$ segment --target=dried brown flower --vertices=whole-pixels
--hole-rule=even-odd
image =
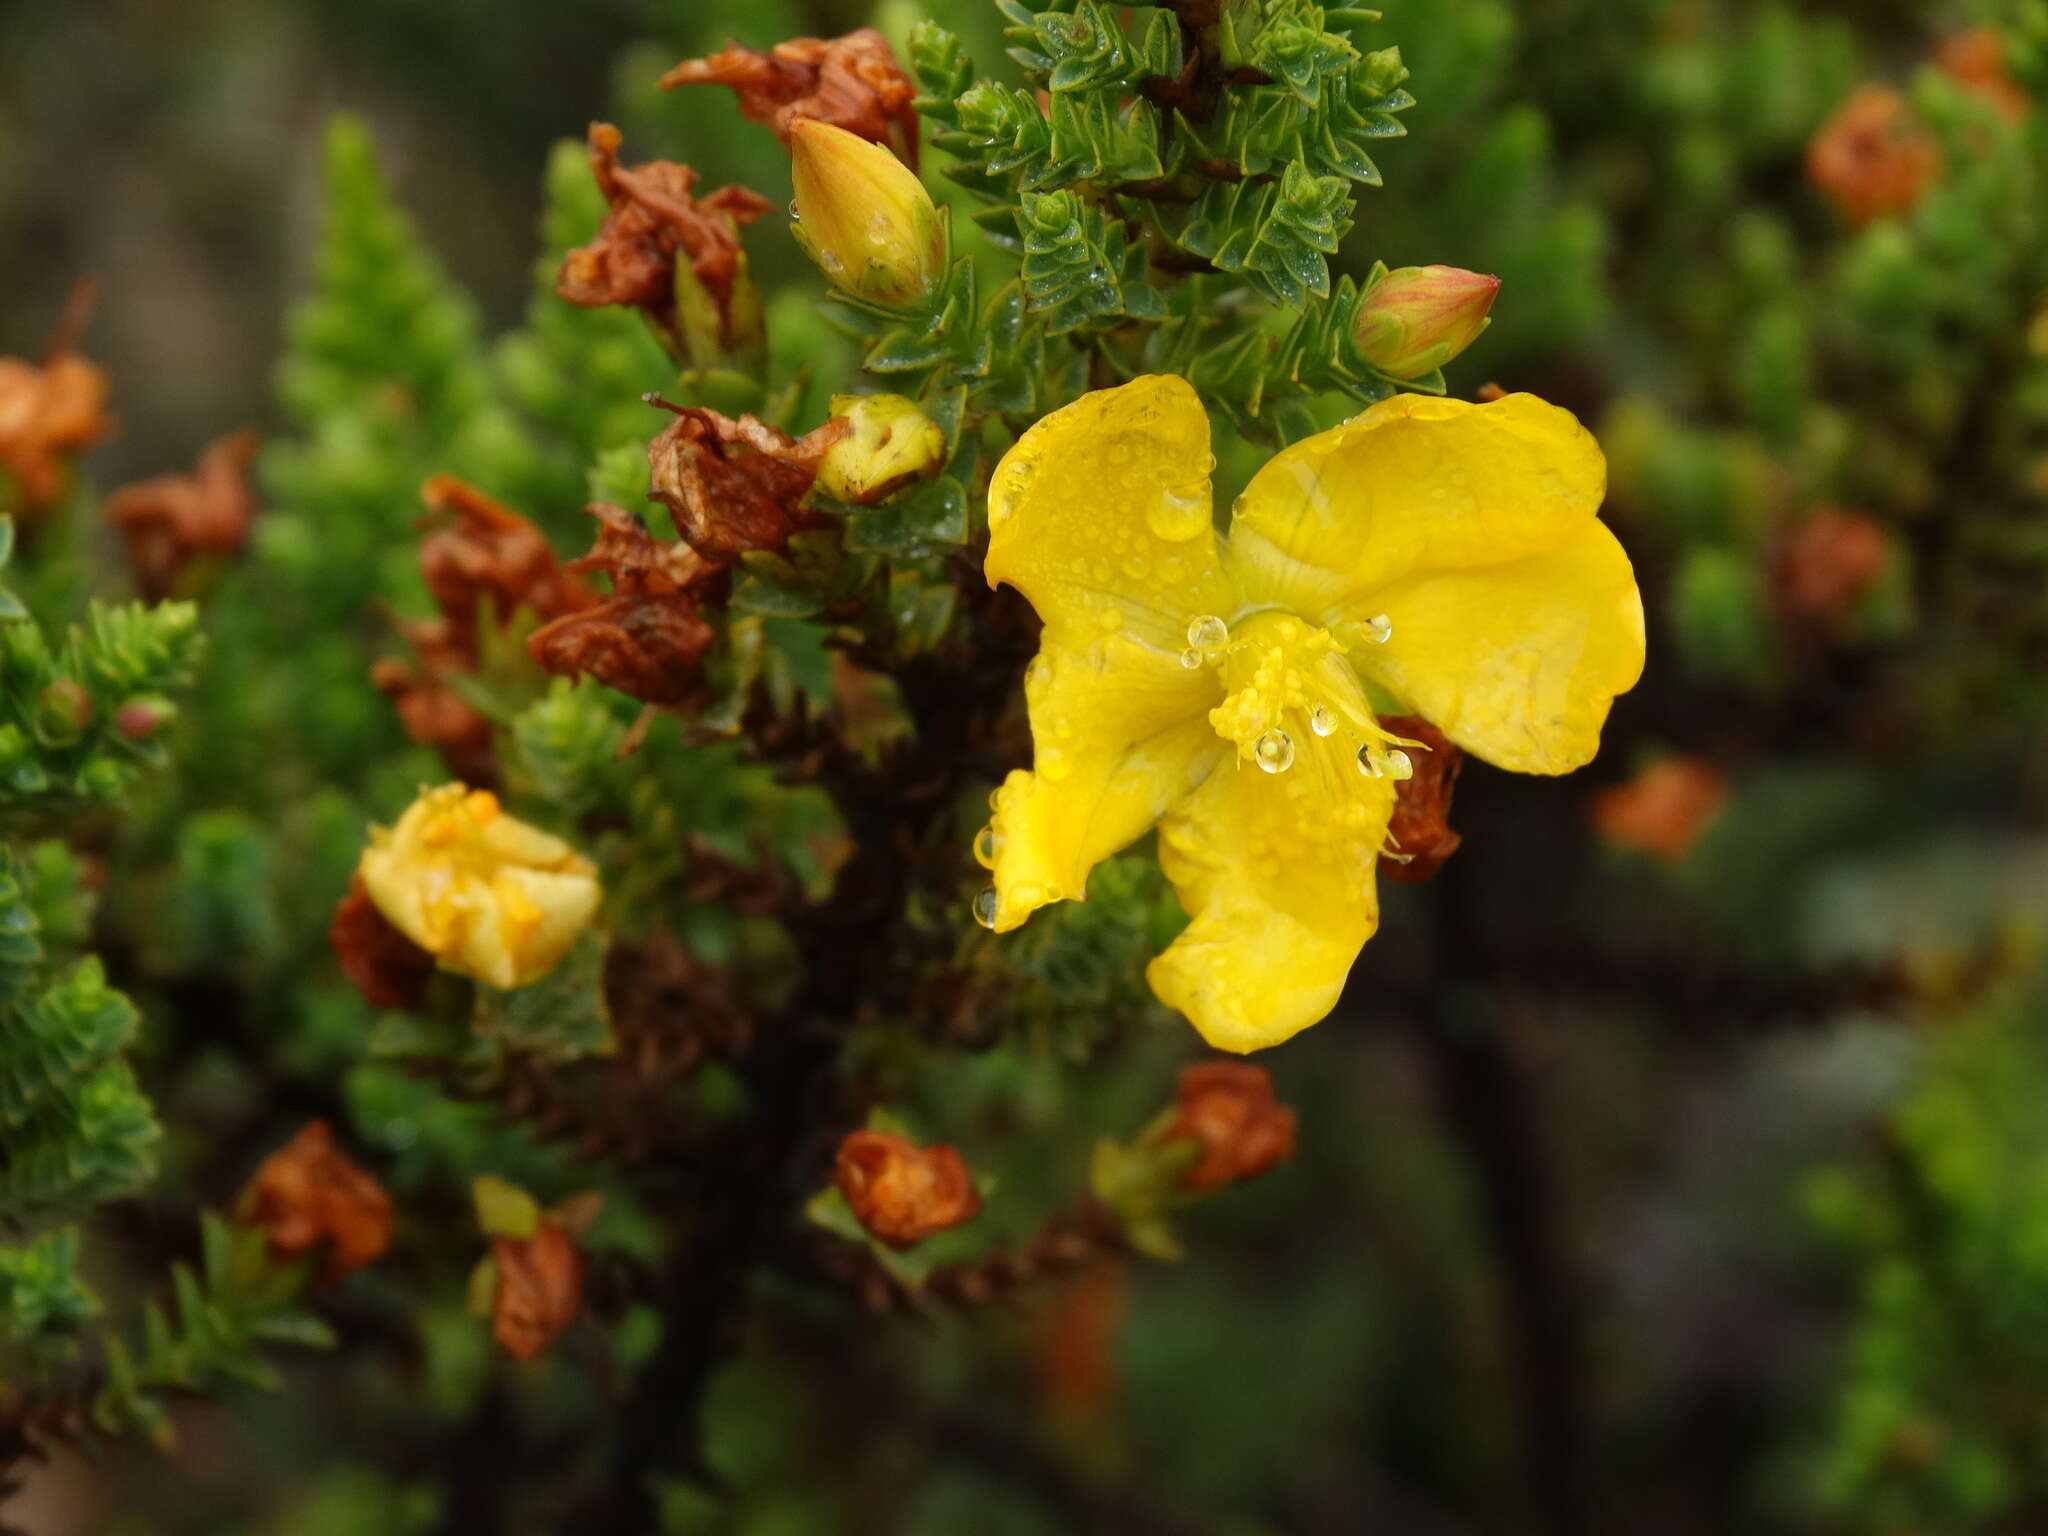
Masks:
[[[1386,842],[1394,854],[1381,856],[1379,875],[1396,883],[1417,884],[1432,878],[1461,844],[1460,834],[1450,828],[1448,819],[1464,753],[1430,722],[1418,716],[1388,716],[1381,723],[1394,734],[1423,743],[1430,750],[1412,754],[1413,776],[1397,783],[1395,804]]]
[[[785,549],[792,534],[816,525],[822,519],[803,504],[827,451],[851,430],[846,418],[834,418],[800,439],[793,439],[749,414],[734,420],[704,408],[672,407],[676,419],[649,444],[652,495],[668,507],[684,540],[711,561],[729,562],[750,551]]]
[[[416,944],[386,919],[367,893],[359,873],[352,877],[349,893],[339,903],[330,924],[329,942],[345,974],[374,1009],[405,1009],[417,1004],[435,968],[434,957]]]
[[[40,366],[18,357],[0,357],[0,468],[15,481],[17,512],[34,513],[47,509],[62,494],[64,461],[97,443],[111,431],[113,422],[104,409],[109,386],[104,373],[70,348],[89,315],[96,291],[91,279],[81,279],[73,288],[64,312],[47,343]]]
[[[838,1148],[834,1181],[863,1227],[879,1240],[900,1250],[966,1221],[978,1212],[982,1203],[967,1164],[957,1149],[944,1143],[921,1149],[904,1137],[864,1128],[847,1134]]]
[[[1883,577],[1892,557],[1891,539],[1878,523],[1862,514],[1830,506],[1816,509],[1787,533],[1776,552],[1773,564],[1774,583],[1783,611],[1796,618],[1840,622]]]
[[[1944,170],[1940,148],[1898,91],[1873,83],[1857,89],[1819,129],[1807,147],[1807,176],[1849,223],[1860,225],[1911,210]]]
[[[1199,1143],[1202,1153],[1181,1179],[1186,1188],[1203,1193],[1257,1176],[1294,1155],[1297,1132],[1296,1112],[1277,1101],[1269,1074],[1261,1067],[1236,1061],[1206,1061],[1182,1067],[1178,1084],[1178,1115],[1168,1132],[1168,1139],[1187,1138]]]
[[[1726,780],[1712,766],[1694,757],[1670,757],[1651,765],[1627,783],[1603,791],[1592,800],[1592,818],[1597,834],[1614,846],[1639,851],[1668,862],[1678,861],[1691,849],[1719,811],[1727,796]]]
[[[2032,100],[2007,69],[2003,36],[1994,26],[1979,26],[1949,37],[1940,45],[1935,56],[1935,65],[1970,92],[1991,105],[2007,122],[2019,122],[2031,113]]]
[[[745,117],[768,126],[787,145],[790,125],[797,118],[815,118],[896,150],[914,170],[918,159],[918,125],[913,103],[917,90],[881,33],[865,27],[835,39],[795,38],[762,52],[731,43],[718,54],[677,64],[659,83],[665,89],[694,84],[725,84],[734,89]]]
[[[676,264],[684,258],[718,311],[721,344],[730,349],[748,339],[734,306],[735,287],[744,272],[744,253],[736,231],[773,210],[771,202],[743,186],[727,186],[699,198],[694,193],[698,174],[687,165],[658,160],[627,169],[618,162],[621,131],[610,123],[592,123],[587,136],[593,175],[611,208],[593,241],[568,253],[555,284],[559,297],[586,308],[617,304],[641,309],[677,357],[685,352],[676,307]]]
[[[570,564],[574,571],[602,571],[611,577],[613,594],[593,607],[556,620],[528,637],[529,653],[542,668],[557,675],[590,676],[643,702],[673,705],[686,700],[697,684],[699,663],[715,638],[715,630],[699,614],[699,599],[720,571],[684,542],[657,542],[637,517],[617,507],[598,503],[586,510],[602,524],[591,553]]]
[[[237,1218],[264,1231],[274,1253],[290,1261],[325,1243],[327,1252],[322,1276],[330,1282],[379,1258],[391,1243],[394,1219],[393,1204],[374,1178],[340,1151],[326,1122],[316,1120],[306,1125],[291,1142],[265,1160],[238,1199]]]
[[[539,1356],[574,1319],[581,1305],[585,1265],[583,1257],[568,1231],[554,1220],[542,1219],[530,1238],[493,1236],[491,1245],[497,1280],[491,1308],[493,1339],[514,1359],[525,1361]]]
[[[106,498],[106,517],[122,532],[141,588],[151,599],[172,595],[182,572],[197,559],[230,557],[242,548],[257,507],[246,473],[261,440],[253,430],[245,429],[212,441],[201,451],[193,473],[165,475],[123,487]]]

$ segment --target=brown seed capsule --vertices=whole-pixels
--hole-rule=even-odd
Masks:
[[[1808,177],[1850,224],[1860,225],[1910,211],[1944,170],[1940,148],[1898,91],[1874,83],[1857,89],[1818,130],[1807,149]]]
[[[1711,766],[1696,758],[1670,757],[1651,765],[1629,782],[1601,792],[1592,802],[1592,819],[1597,834],[1611,845],[1644,853],[1671,863],[1683,858],[1714,819],[1727,797],[1726,779]]]
[[[1182,1177],[1184,1187],[1203,1193],[1258,1176],[1295,1153],[1298,1120],[1293,1109],[1278,1103],[1270,1077],[1264,1069],[1245,1062],[1209,1061],[1189,1065],[1181,1069],[1178,1087],[1178,1115],[1168,1133],[1168,1139],[1191,1138],[1202,1147],[1199,1158]]]
[[[834,39],[800,38],[788,40],[763,53],[731,43],[720,53],[678,64],[659,82],[664,89],[693,84],[726,84],[734,89],[744,116],[768,126],[787,145],[792,122],[806,117],[830,124],[875,143],[892,145],[914,169],[917,163],[918,127],[913,102],[918,91],[881,34],[870,27]]]
[[[899,1250],[964,1222],[979,1212],[981,1200],[965,1160],[955,1147],[942,1144],[923,1149],[899,1135],[863,1129],[849,1133],[841,1142],[836,1158],[835,1183],[864,1228],[879,1240]]]
[[[1397,883],[1418,884],[1432,878],[1461,844],[1461,837],[1448,823],[1456,783],[1462,767],[1463,752],[1427,720],[1416,716],[1385,716],[1380,723],[1395,735],[1424,743],[1429,751],[1410,754],[1414,772],[1409,778],[1397,782],[1395,803],[1383,854],[1378,867],[1381,877]]]
[[[392,1201],[373,1178],[337,1148],[327,1123],[315,1120],[304,1127],[291,1142],[265,1160],[237,1200],[237,1219],[264,1230],[274,1254],[291,1261],[324,1244],[327,1252],[322,1278],[330,1282],[379,1258],[390,1244],[394,1220]]]
[[[783,551],[792,534],[817,525],[823,519],[804,505],[827,451],[852,429],[844,418],[834,419],[797,440],[747,414],[736,421],[704,408],[674,408],[675,420],[649,444],[652,495],[669,508],[681,537],[710,562],[730,562],[751,551]]]
[[[514,1359],[524,1361],[540,1356],[574,1319],[581,1306],[585,1263],[570,1233],[553,1220],[542,1219],[530,1237],[493,1236],[491,1246],[497,1279],[491,1310],[493,1339]]]
[[[229,558],[241,550],[257,508],[247,471],[261,440],[255,432],[246,429],[212,441],[202,450],[193,473],[161,476],[121,488],[106,498],[105,515],[124,537],[140,588],[152,599],[176,593],[182,572],[199,560]]]

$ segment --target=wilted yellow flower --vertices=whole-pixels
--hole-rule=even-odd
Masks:
[[[915,402],[899,394],[831,397],[830,415],[848,421],[851,430],[823,454],[816,483],[825,493],[843,502],[861,503],[877,500],[902,484],[934,472],[945,459],[946,438],[940,426],[922,413]]]
[[[1643,612],[1629,560],[1597,515],[1606,485],[1600,448],[1570,414],[1524,394],[1484,404],[1401,395],[1275,456],[1237,501],[1227,541],[1212,528],[1208,421],[1193,388],[1177,377],[1151,376],[1088,395],[1037,423],[1006,455],[990,484],[988,580],[1018,586],[1045,620],[1040,652],[1025,675],[1036,768],[1008,776],[983,843],[995,878],[976,915],[1003,932],[1053,900],[1082,898],[1090,868],[1158,824],[1162,865],[1193,921],[1147,971],[1153,990],[1219,1048],[1244,1052],[1277,1043],[1327,1014],[1377,920],[1375,869],[1411,748],[1379,722],[1387,702],[1432,721],[1450,741],[1509,770],[1553,774],[1592,758],[1612,698],[1635,683],[1644,661]]]
[[[823,121],[798,118],[789,129],[796,217],[795,237],[831,281],[850,294],[893,308],[903,308],[924,297],[941,279],[947,255],[947,228],[923,183],[890,150]]]
[[[447,969],[504,990],[523,985],[543,976],[567,953],[595,915],[602,895],[594,866],[560,839],[503,813],[494,794],[455,783],[424,790],[392,829],[374,828],[357,870],[369,897],[384,917]]]

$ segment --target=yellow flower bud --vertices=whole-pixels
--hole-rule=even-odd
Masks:
[[[887,394],[870,396],[834,396],[830,403],[831,415],[849,421],[851,430],[825,453],[815,484],[826,494],[842,502],[863,503],[877,501],[907,481],[933,473],[945,459],[945,432],[905,396]]]
[[[823,121],[799,118],[791,125],[790,140],[797,220],[792,228],[800,244],[834,284],[850,294],[892,308],[906,308],[926,296],[941,280],[947,256],[947,228],[924,185],[890,150]]]
[[[1443,366],[1465,350],[1488,324],[1488,314],[1500,287],[1499,278],[1446,266],[1406,267],[1388,273],[1366,293],[1358,308],[1353,333],[1360,355],[1386,376],[1402,380],[1414,379]]]
[[[392,829],[374,828],[357,870],[367,893],[382,915],[447,969],[504,990],[523,985],[547,973],[571,948],[595,915],[602,895],[594,866],[560,839],[502,813],[495,795],[456,783],[424,790]]]

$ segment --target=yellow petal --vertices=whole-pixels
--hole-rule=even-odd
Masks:
[[[1592,436],[1568,413],[1529,395],[1512,395],[1487,405],[1404,394],[1378,404],[1350,422],[1296,444],[1274,457],[1252,481],[1237,506],[1230,536],[1230,565],[1250,603],[1283,606],[1325,624],[1379,585],[1422,571],[1467,568],[1517,559],[1561,544],[1594,518],[1605,492],[1605,462]]]
[[[1235,595],[1221,570],[1211,518],[1209,421],[1193,388],[1178,377],[1154,375],[1089,394],[1040,420],[1003,456],[990,483],[989,500],[990,545],[984,568],[991,585],[1007,581],[1025,594],[1045,623],[1048,644],[1076,652],[1118,629],[1172,656],[1184,649],[1191,618],[1234,611]]]
[[[1646,657],[1643,611],[1629,559],[1604,523],[1592,521],[1559,547],[1504,564],[1420,573],[1377,590],[1370,599],[1391,623],[1386,644],[1353,648],[1352,659],[1367,675],[1383,683],[1462,747],[1503,768],[1532,773],[1563,774],[1592,759],[1612,701],[1638,680]]]
[[[1139,837],[1208,774],[1229,749],[1210,726],[1206,711],[1221,695],[1212,669],[1189,671],[1178,660],[1121,632],[1094,638],[1080,650],[1046,645],[1026,673],[1026,695],[1035,746],[1035,772],[1014,771],[996,796],[994,882],[998,897],[993,927],[1008,932],[1040,907],[1059,899],[1081,899],[1092,867]]]
[[[1225,764],[1160,825],[1160,861],[1193,921],[1177,940],[1148,967],[1147,977],[1160,1000],[1184,1013],[1211,1046],[1243,1053],[1278,1043],[1325,1016],[1340,996],[1349,969],[1379,921],[1374,871],[1394,802],[1393,782],[1360,775],[1346,746],[1312,737],[1297,744],[1295,761],[1284,773],[1267,774],[1249,763]]]

